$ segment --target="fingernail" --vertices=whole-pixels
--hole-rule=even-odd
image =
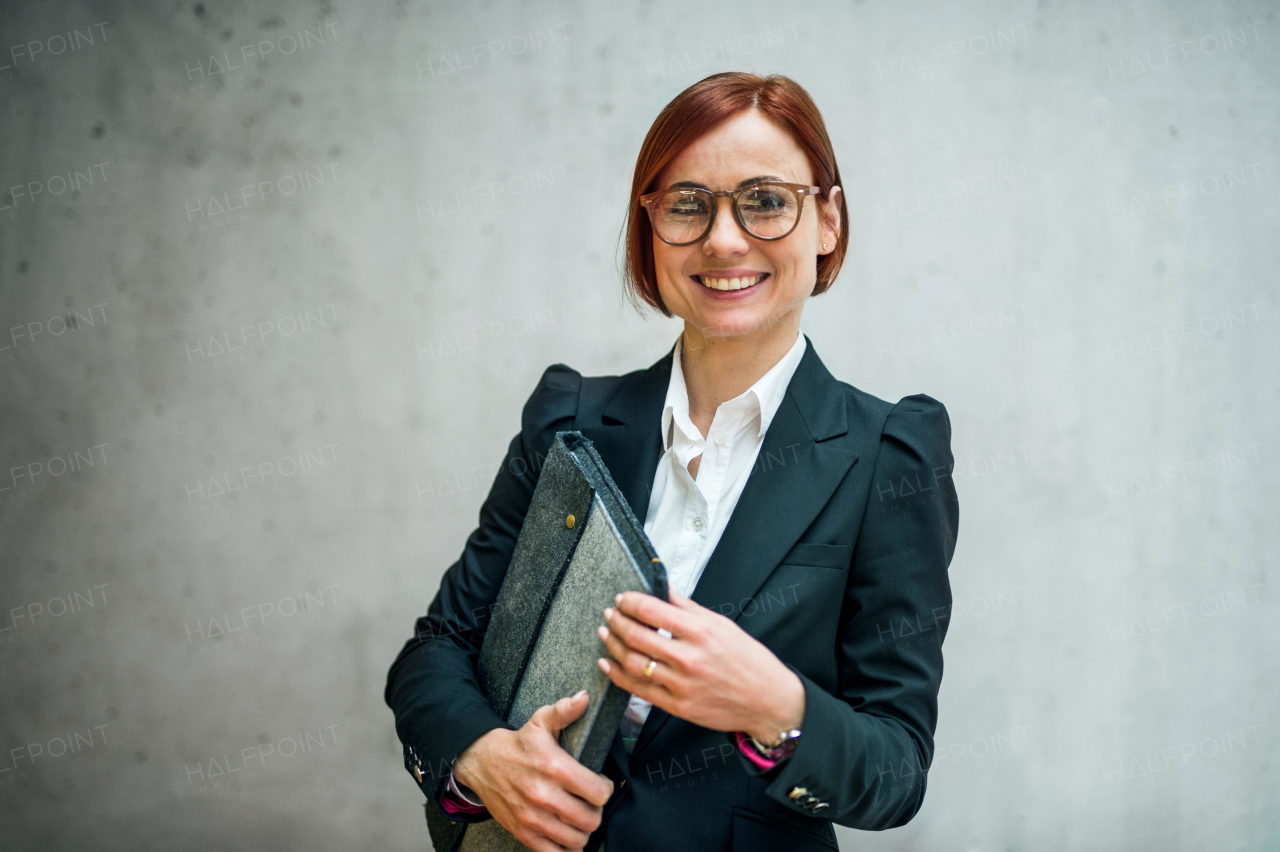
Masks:
[[[619,594],[616,594],[614,599],[616,604],[620,604],[623,596],[622,593],[617,593]]]
[[[606,607],[603,612],[606,620],[610,620],[613,616],[614,612],[614,609],[610,607]]]
[[[609,673],[610,669],[609,663],[603,658],[598,658],[597,661],[598,666],[607,674]]]
[[[602,640],[608,640],[609,632],[607,628],[603,626],[599,626],[597,629],[598,634]]]
[[[573,695],[571,700],[575,701],[581,697],[587,694],[587,690],[583,689]]]

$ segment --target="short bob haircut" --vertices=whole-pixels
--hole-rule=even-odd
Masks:
[[[806,90],[788,77],[775,74],[764,77],[745,72],[725,72],[709,76],[682,91],[660,113],[647,134],[637,158],[624,230],[626,249],[623,283],[633,304],[641,310],[644,302],[668,317],[673,316],[662,301],[657,284],[654,261],[651,223],[639,203],[640,196],[658,189],[654,185],[661,170],[688,145],[734,115],[755,108],[781,128],[789,132],[808,159],[821,200],[829,200],[831,187],[842,185],[832,145],[819,110]],[[845,192],[840,193],[841,228],[834,251],[817,259],[814,296],[830,288],[842,265],[849,243],[849,220]]]

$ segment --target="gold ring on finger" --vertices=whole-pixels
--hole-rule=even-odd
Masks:
[[[645,666],[642,673],[645,678],[651,679],[658,663],[655,659],[650,659]]]

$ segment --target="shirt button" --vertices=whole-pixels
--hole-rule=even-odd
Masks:
[[[714,436],[714,440],[717,445],[723,445],[725,441],[725,437],[723,433],[718,433]]]
[[[692,528],[696,531],[701,531],[704,527],[704,520],[700,517],[695,517],[692,522]]]

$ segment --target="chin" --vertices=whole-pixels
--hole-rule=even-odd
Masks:
[[[757,312],[727,311],[725,316],[706,317],[705,321],[697,324],[702,333],[709,337],[721,337],[728,338],[746,336],[768,328],[771,324],[771,314],[761,314]]]

